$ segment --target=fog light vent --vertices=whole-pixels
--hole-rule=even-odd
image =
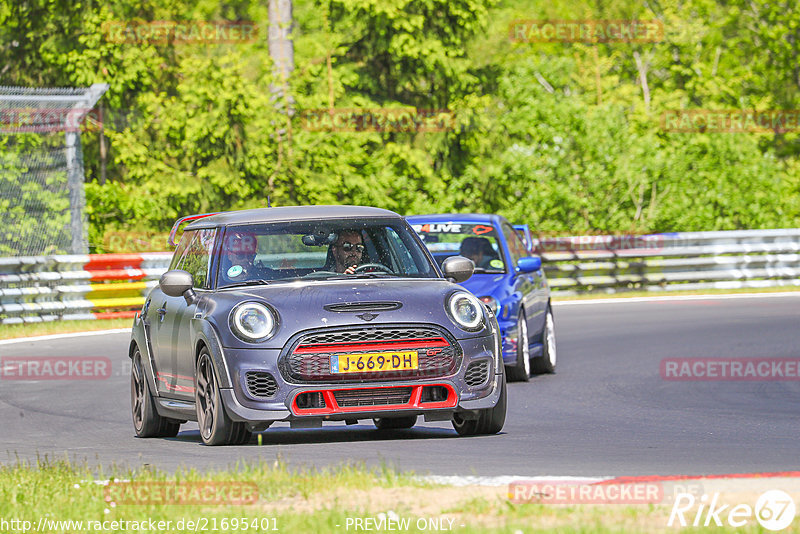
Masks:
[[[425,386],[422,391],[421,400],[422,403],[433,402],[441,402],[447,400],[448,396],[448,391],[446,387],[440,386]]]
[[[322,392],[307,392],[299,394],[296,398],[296,404],[298,408],[303,409],[325,408],[326,404]]]
[[[253,397],[260,398],[271,398],[278,392],[278,386],[276,380],[269,372],[251,371],[246,373],[246,378],[248,391]]]
[[[483,361],[474,362],[469,365],[465,374],[465,381],[469,387],[474,387],[479,386],[487,381],[489,373],[489,364],[488,360],[481,360]]]

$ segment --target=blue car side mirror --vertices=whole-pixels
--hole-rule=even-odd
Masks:
[[[540,270],[542,265],[542,261],[540,257],[536,256],[532,256],[530,257],[526,257],[520,258],[517,264],[517,268],[519,272],[529,273],[534,272]]]

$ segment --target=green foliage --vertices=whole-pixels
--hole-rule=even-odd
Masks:
[[[91,243],[114,231],[163,232],[179,216],[189,213],[263,206],[270,195],[273,205],[349,203],[385,207],[405,214],[452,211],[498,212],[542,231],[583,232],[679,231],[798,226],[800,215],[800,170],[797,132],[751,133],[672,133],[661,130],[660,115],[674,109],[790,109],[800,107],[797,31],[800,15],[788,2],[697,0],[668,0],[655,4],[616,0],[601,3],[573,0],[557,3],[481,0],[295,0],[293,39],[296,66],[288,81],[288,94],[281,97],[267,46],[267,3],[254,0],[190,2],[186,0],[86,2],[0,0],[0,85],[64,86],[108,82],[111,88],[104,98],[107,182],[102,183],[98,133],[83,134]],[[664,41],[657,43],[513,43],[508,39],[510,21],[517,19],[656,19],[664,23]],[[110,40],[103,27],[113,20],[252,20],[261,27],[258,39],[240,44],[122,43]],[[330,108],[451,109],[455,126],[440,132],[372,132],[312,131],[304,127],[303,113]],[[15,180],[10,170],[0,179]]]

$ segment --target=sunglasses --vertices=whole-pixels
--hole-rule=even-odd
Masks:
[[[343,251],[348,252],[354,249],[355,248],[358,252],[362,252],[365,250],[365,246],[362,244],[355,244],[347,242],[346,242],[339,245],[338,245]]]

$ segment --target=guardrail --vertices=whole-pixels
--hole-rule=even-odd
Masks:
[[[613,293],[633,290],[662,291],[707,289],[756,288],[779,286],[800,286],[800,229],[681,233],[632,236],[576,236],[533,239],[533,248],[542,255],[553,296],[568,296],[592,292]],[[168,267],[172,253],[160,253],[82,255],[0,258],[0,324],[57,320],[132,317],[144,302],[144,296]]]
[[[800,285],[800,229],[779,229],[712,232],[694,232],[629,236],[576,236],[564,238],[534,239],[534,249],[542,254],[549,283],[554,295],[567,296],[593,292],[614,293],[633,290],[660,292],[683,290],[758,288]]]
[[[68,255],[57,256],[0,258],[0,323],[5,324],[59,320],[96,319],[119,317],[133,317],[144,301],[144,295],[168,267],[172,254],[168,253]]]

